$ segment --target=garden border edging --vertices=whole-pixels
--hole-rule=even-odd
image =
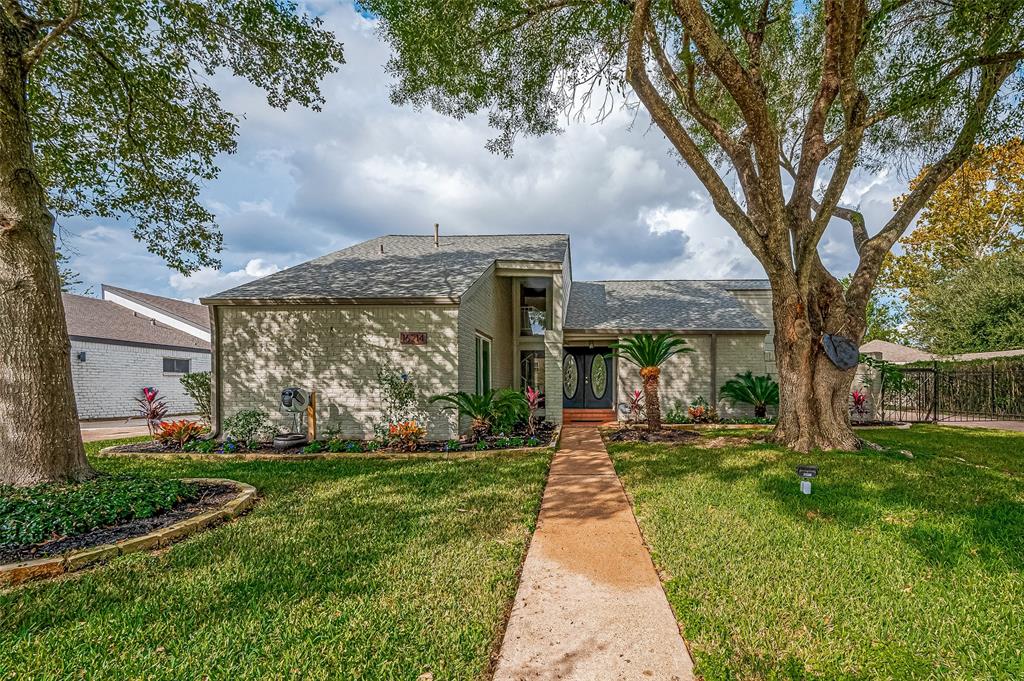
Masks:
[[[478,450],[470,449],[451,452],[432,451],[412,452],[376,451],[372,452],[323,452],[312,454],[295,453],[289,454],[277,454],[265,452],[211,453],[191,452],[113,451],[115,447],[124,445],[112,445],[101,449],[95,456],[153,458],[160,459],[180,458],[199,461],[270,461],[293,462],[316,460],[371,459],[469,459],[498,454],[525,453],[540,452],[546,450],[557,450],[560,440],[562,427],[560,423],[555,429],[549,442],[535,447],[519,447],[515,448]]]
[[[236,495],[217,509],[204,512],[150,532],[113,543],[69,551],[61,555],[0,565],[0,587],[14,586],[30,581],[49,578],[76,571],[93,564],[119,556],[150,549],[165,547],[220,522],[236,518],[252,508],[256,501],[256,487],[235,480],[215,478],[183,478],[184,481],[211,484],[233,485],[238,491]]]

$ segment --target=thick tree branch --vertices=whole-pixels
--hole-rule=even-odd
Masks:
[[[717,210],[733,227],[744,242],[760,260],[769,257],[764,241],[734,198],[716,170],[696,144],[652,82],[646,68],[645,47],[648,24],[650,20],[650,0],[637,0],[629,33],[626,74],[627,80],[658,126],[663,132],[708,191]]]
[[[977,136],[985,121],[989,107],[1005,81],[1016,67],[1015,61],[982,67],[978,91],[961,129],[950,149],[936,162],[927,169],[912,191],[906,196],[894,214],[882,229],[865,243],[861,250],[861,260],[852,278],[847,295],[848,305],[863,307],[869,297],[885,256],[899,238],[904,234],[910,223],[942,182],[949,178],[969,157],[974,147]]]
[[[25,10],[21,3],[17,0],[0,0],[0,7],[8,20],[14,27],[26,32],[31,32],[35,30],[36,25],[35,21]]]
[[[80,16],[81,10],[81,0],[73,0],[71,8],[66,16],[22,55],[22,62],[26,71],[31,69],[38,61],[46,50],[65,34]]]

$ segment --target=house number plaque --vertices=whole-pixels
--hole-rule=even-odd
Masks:
[[[427,345],[427,332],[400,332],[400,341],[402,345]]]

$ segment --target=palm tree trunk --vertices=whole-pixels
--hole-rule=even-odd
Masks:
[[[657,367],[645,367],[640,372],[643,382],[645,406],[649,431],[653,432],[659,430],[662,426],[659,393],[659,385],[660,369]]]

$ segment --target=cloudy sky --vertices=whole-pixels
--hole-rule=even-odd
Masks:
[[[693,174],[670,154],[667,140],[643,118],[621,110],[599,124],[567,122],[562,135],[520,141],[511,160],[489,153],[483,146],[492,135],[483,116],[457,121],[434,113],[391,104],[384,67],[389,49],[375,37],[373,24],[348,6],[334,5],[325,11],[325,21],[344,42],[347,63],[323,85],[328,104],[319,114],[296,107],[284,112],[267,107],[263,94],[243,81],[225,77],[217,85],[227,109],[242,117],[237,154],[220,159],[221,177],[204,189],[203,199],[216,215],[225,238],[221,270],[203,270],[187,278],[172,271],[131,238],[130,225],[63,218],[63,246],[83,281],[80,290],[106,283],[173,297],[193,300],[377,235],[391,233],[431,233],[435,221],[444,233],[566,232],[571,235],[575,278],[717,278],[762,276],[763,270],[716,213]],[[872,225],[885,218],[903,185],[896,176],[857,177],[844,197],[846,204],[860,205]],[[830,229],[820,247],[827,265],[839,274],[850,270],[854,261],[848,227],[840,222]]]

